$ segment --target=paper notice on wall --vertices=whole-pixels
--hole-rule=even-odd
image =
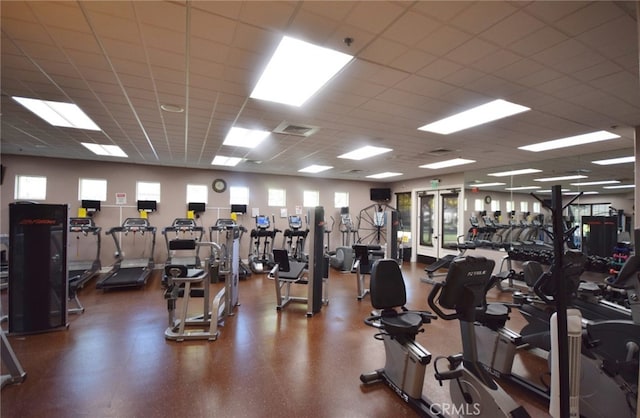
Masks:
[[[288,214],[287,208],[281,208],[280,211],[280,218],[287,218]]]
[[[116,193],[115,196],[117,205],[124,205],[128,202],[127,201],[126,193]]]
[[[254,218],[260,215],[260,211],[259,208],[252,208],[252,217],[254,217]]]

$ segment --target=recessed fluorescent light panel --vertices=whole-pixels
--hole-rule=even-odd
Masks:
[[[564,176],[554,177],[544,178],[534,179],[534,181],[543,182],[557,181],[572,180],[586,178],[589,176],[581,175],[570,175],[568,176]]]
[[[536,192],[537,194],[546,193],[552,193],[552,190],[550,189],[547,189],[543,190],[539,190]],[[561,189],[561,192],[568,192],[571,190],[569,189]]]
[[[487,174],[490,176],[499,177],[512,176],[526,174],[538,173],[542,171],[542,170],[530,168],[526,168],[528,169],[523,169],[507,171],[503,172],[493,173]]]
[[[635,188],[635,185],[633,184],[628,184],[626,185],[607,186],[603,186],[604,189],[620,189],[631,188]]]
[[[242,147],[249,148],[254,148],[270,134],[270,131],[254,130],[236,127],[232,127],[224,140],[223,145]]]
[[[250,96],[252,98],[296,106],[300,106],[314,94],[348,63],[352,60],[352,56],[327,48],[322,47],[284,36]]]
[[[588,191],[584,192],[562,192],[563,195],[576,195],[580,194],[585,195],[592,195],[599,194],[599,192],[595,191]]]
[[[460,158],[443,161],[436,163],[427,164],[419,166],[421,168],[437,169],[455,166],[468,164],[476,162],[475,160],[464,159]]]
[[[383,172],[377,174],[366,176],[366,178],[370,178],[379,179],[393,177],[402,175],[402,173],[392,172]]]
[[[530,110],[530,108],[513,103],[500,99],[498,99],[446,118],[440,120],[423,126],[417,129],[424,131],[447,135],[456,132],[475,126],[483,124]]]
[[[571,183],[572,186],[592,186],[596,185],[615,184],[620,183],[620,181],[616,180],[606,180],[602,181],[595,181],[589,182],[575,183]]]
[[[519,149],[528,151],[537,152],[580,145],[614,139],[621,137],[619,135],[603,130],[575,136],[569,137],[538,143],[526,146],[518,147]]]
[[[540,189],[540,186],[521,186],[519,187],[513,187],[505,188],[505,190],[510,191],[516,191],[529,190]]]
[[[216,155],[212,161],[211,163],[212,165],[229,166],[235,166],[240,162],[242,161],[242,158],[236,157],[228,157],[224,156]]]
[[[484,183],[470,184],[470,187],[475,188],[473,187],[478,188],[489,187],[500,186],[505,185],[505,183],[499,182],[495,182],[491,183]]]
[[[389,148],[370,146],[365,146],[355,150],[338,156],[338,158],[357,160],[361,160],[392,151],[393,150]]]
[[[331,166],[319,165],[311,165],[302,169],[298,170],[299,172],[312,173],[319,173],[330,169],[334,167]]]
[[[104,156],[123,157],[127,157],[127,155],[119,146],[113,145],[104,145],[92,143],[80,143],[85,147],[94,153],[98,155]]]
[[[633,156],[627,156],[629,157],[624,157],[609,159],[602,160],[592,161],[592,163],[600,165],[612,165],[626,163],[631,163],[635,162],[635,157]]]
[[[12,98],[26,108],[50,124],[54,126],[100,131],[101,129],[76,105],[72,103],[57,102],[13,96]]]

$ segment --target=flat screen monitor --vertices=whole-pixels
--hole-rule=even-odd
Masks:
[[[389,188],[373,188],[371,189],[370,190],[370,199],[377,202],[384,201],[390,201],[391,199],[391,189]]]
[[[139,211],[152,212],[157,210],[157,202],[154,200],[139,200],[137,203],[138,212]]]
[[[289,216],[289,225],[293,228],[297,228],[301,227],[302,223],[301,217],[297,215],[291,215],[293,216]]]
[[[340,214],[343,215],[348,215],[349,213],[349,207],[341,207],[340,210]]]
[[[247,205],[245,204],[232,204],[231,207],[231,213],[235,213],[246,214],[247,212]]]
[[[205,211],[206,209],[206,205],[205,203],[197,202],[192,202],[188,203],[188,209],[189,211],[193,211],[195,213],[201,213]]]
[[[270,226],[269,218],[266,216],[257,216],[256,219],[256,226],[260,229],[268,229]]]
[[[89,211],[100,211],[101,207],[101,202],[98,200],[82,200],[81,203],[81,207],[88,210]]]

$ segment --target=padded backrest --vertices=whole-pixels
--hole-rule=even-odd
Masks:
[[[273,249],[274,261],[279,267],[279,271],[288,272],[290,271],[290,265],[289,261],[288,252],[284,249]]]
[[[525,283],[529,286],[533,286],[543,273],[543,268],[539,262],[530,260],[525,262],[522,264],[523,276]]]
[[[457,311],[470,310],[482,305],[485,297],[485,292],[488,284],[491,279],[495,261],[482,257],[477,257],[467,256],[454,259],[451,263],[439,298],[439,304],[446,309],[456,309]]]
[[[370,293],[372,306],[376,309],[387,309],[404,306],[406,303],[406,289],[401,269],[397,262],[391,259],[379,259],[374,262],[371,270],[370,287]]]
[[[355,258],[360,261],[360,263],[361,267],[369,264],[368,252],[368,248],[367,245],[360,244],[356,244],[352,246],[355,254]]]
[[[165,274],[166,276],[179,278],[182,277],[182,278],[187,277],[188,271],[188,270],[187,266],[183,265],[175,264],[167,264],[169,265],[165,265],[165,270],[164,268]]]
[[[628,279],[631,285],[632,284],[630,279],[634,277],[634,274],[640,270],[640,258],[635,255],[630,255],[627,259],[618,273],[617,277],[615,281],[617,285],[625,286]]]

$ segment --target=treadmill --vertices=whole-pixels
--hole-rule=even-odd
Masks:
[[[147,218],[127,218],[121,226],[112,228],[105,233],[108,235],[112,235],[116,247],[117,259],[109,272],[95,284],[97,289],[107,289],[131,287],[143,287],[146,283],[153,269],[154,265],[153,253],[155,249],[156,233],[156,227],[151,226]],[[122,255],[122,250],[118,237],[122,235],[128,235],[129,233],[134,234],[134,239],[137,234],[143,236],[146,234],[151,234],[151,241],[149,255],[146,257],[135,259],[125,259]]]
[[[68,308],[68,313],[80,313],[84,312],[84,308],[80,302],[77,295],[77,291],[84,287],[85,283],[98,274],[101,268],[100,254],[101,246],[101,228],[96,226],[92,218],[84,217],[72,217],[69,221],[69,233],[76,235],[78,241],[81,236],[90,236],[95,237],[96,243],[96,254],[94,259],[88,260],[70,260],[68,263],[68,296],[69,300],[73,300],[76,304],[76,308]],[[77,245],[80,246],[79,240]]]

